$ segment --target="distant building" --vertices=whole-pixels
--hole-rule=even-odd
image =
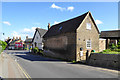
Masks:
[[[106,39],[106,49],[110,48],[109,47],[109,44],[114,43],[116,45],[117,45],[119,40],[120,40],[120,30],[110,30],[112,31],[108,30],[110,31],[101,31],[100,38],[102,38]]]
[[[32,45],[32,38],[28,38],[28,36],[26,36],[26,40],[24,41],[25,45],[24,43],[24,48],[25,48],[29,49]]]
[[[43,45],[44,47],[43,40],[43,36],[47,31],[47,30],[39,28],[36,28],[36,30],[34,34],[34,36],[32,40],[32,44],[33,48],[38,47],[38,48],[43,50]]]
[[[78,54],[80,50],[80,48],[82,48],[84,53],[82,57],[82,60],[86,60],[86,54],[85,56],[86,50],[92,51],[91,50],[99,51],[99,31],[95,22],[90,12],[88,12],[84,14],[75,18],[59,23],[50,27],[48,25],[48,30],[44,36],[43,37],[45,40],[44,45],[45,49],[52,50],[50,51],[55,51],[56,53],[55,52],[56,57],[65,59],[70,60],[80,61],[80,58]]]
[[[14,36],[12,40],[11,38],[12,41],[8,44],[8,49],[14,50],[15,49],[23,49],[23,45],[24,43],[21,39],[21,37],[19,37],[19,40],[17,36],[15,40]]]

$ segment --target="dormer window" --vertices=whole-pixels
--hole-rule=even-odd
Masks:
[[[60,26],[58,31],[60,31],[62,29],[62,25],[61,28]]]
[[[92,30],[91,29],[91,23],[86,23],[86,29]]]

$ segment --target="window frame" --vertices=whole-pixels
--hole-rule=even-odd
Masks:
[[[92,26],[91,23],[86,23],[86,29],[91,30]]]
[[[86,47],[87,49],[91,49],[92,47],[91,40],[86,40]],[[89,44],[89,48],[88,46]],[[88,42],[89,42],[89,43],[88,44]]]

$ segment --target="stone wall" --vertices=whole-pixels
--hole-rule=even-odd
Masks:
[[[104,54],[96,53],[92,53],[89,58],[89,62],[88,63],[89,65],[98,66],[102,67],[113,68],[117,69],[120,68],[120,54]]]
[[[106,39],[99,39],[99,52],[100,52],[106,49]]]

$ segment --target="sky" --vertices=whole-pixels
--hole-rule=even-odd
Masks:
[[[21,37],[24,41],[26,36],[27,35],[32,38],[34,34],[35,30],[36,27],[43,28],[43,29],[47,29],[48,22],[49,23],[52,25],[56,24],[63,21],[68,20],[75,17],[79,16],[89,11],[91,12],[93,17],[96,22],[97,25],[99,29],[99,31],[111,30],[115,30],[118,29],[118,3],[116,2],[2,2],[2,19],[1,24],[2,22],[2,28],[0,31],[0,33],[5,33],[5,35],[1,38],[4,39],[8,37],[12,37],[21,36]]]

